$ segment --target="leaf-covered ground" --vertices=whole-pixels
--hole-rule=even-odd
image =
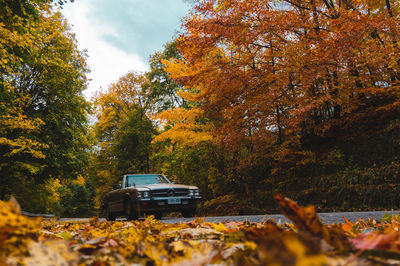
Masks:
[[[0,202],[0,265],[383,265],[400,265],[400,220],[398,215],[383,217],[381,221],[369,220],[361,220],[353,223],[344,218],[344,223],[333,225],[323,225],[312,206],[304,208],[278,194],[275,198],[283,213],[294,223],[279,225],[271,221],[260,223],[239,222],[211,223],[198,219],[188,223],[166,224],[150,217],[143,221],[130,221],[102,222],[97,218],[92,218],[88,223],[76,223],[55,221],[44,221],[23,216],[16,201]]]

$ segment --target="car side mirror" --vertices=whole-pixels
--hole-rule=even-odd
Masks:
[[[119,184],[114,184],[113,189],[114,190],[122,188],[122,185],[118,183]]]

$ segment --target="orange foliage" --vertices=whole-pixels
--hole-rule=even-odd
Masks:
[[[206,0],[198,2],[193,13],[186,18],[183,24],[185,31],[178,39],[178,46],[183,59],[164,62],[172,78],[187,88],[180,96],[194,103],[191,109],[184,109],[160,116],[170,121],[181,120],[172,124],[173,128],[157,138],[182,140],[183,132],[194,132],[193,113],[204,115],[213,125],[206,128],[207,134],[216,136],[229,146],[239,145],[246,140],[261,146],[288,142],[298,146],[300,136],[305,134],[328,135],[338,127],[346,129],[372,119],[379,120],[399,112],[400,82],[400,51],[398,42],[400,33],[399,4],[394,1],[323,1],[231,0],[227,1]]]
[[[160,141],[171,140],[172,143],[178,142],[184,145],[194,146],[199,143],[203,141],[213,141],[214,137],[212,133],[213,125],[209,123],[205,122],[198,122],[204,116],[204,112],[200,109],[194,109],[174,108],[176,109],[165,111],[157,117],[168,122],[174,125],[171,129],[162,134],[157,136],[154,141]]]

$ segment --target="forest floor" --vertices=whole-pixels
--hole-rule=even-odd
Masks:
[[[160,221],[151,216],[139,221],[120,221],[110,222],[95,217],[87,220],[66,221],[62,220],[43,220],[39,218],[30,218],[21,214],[18,203],[14,200],[8,202],[0,201],[0,265],[116,265],[264,265],[268,264],[281,265],[400,265],[400,220],[399,215],[388,213],[378,219],[370,218],[366,219],[350,220],[344,217],[341,223],[323,223],[313,206],[303,207],[277,194],[275,198],[286,220],[238,221],[208,221],[206,217],[171,223],[171,217]]]

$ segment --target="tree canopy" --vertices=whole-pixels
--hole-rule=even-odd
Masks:
[[[166,62],[168,71],[173,79],[190,89],[183,97],[199,103],[197,108],[184,111],[188,116],[194,112],[200,113],[212,120],[221,140],[230,147],[247,141],[264,145],[298,143],[311,145],[321,137],[337,134],[351,135],[356,132],[362,133],[365,128],[376,130],[368,121],[390,119],[398,114],[399,86],[399,48],[397,43],[399,34],[398,6],[381,4],[369,1],[357,1],[352,4],[346,1],[210,1],[199,1],[192,15],[187,17],[183,25],[186,31],[178,38],[177,46],[182,54],[182,59],[176,59]],[[187,119],[186,125],[192,124],[193,120]],[[174,116],[179,119],[183,114],[178,113]],[[353,129],[364,125],[364,129]]]
[[[198,185],[205,200],[198,209],[205,213],[253,213],[262,211],[273,203],[273,192],[290,193],[296,199],[328,207],[393,206],[400,191],[400,182],[397,174],[400,169],[400,47],[400,5],[398,1],[344,0],[198,0],[182,22],[182,33],[149,58],[150,70],[146,73],[127,72],[117,81],[95,95],[90,103],[81,95],[87,84],[86,52],[77,48],[75,37],[64,18],[52,8],[63,5],[66,1],[34,0],[14,1],[0,0],[0,180],[0,200],[15,194],[23,207],[29,210],[44,209],[67,214],[80,197],[86,199],[73,212],[82,213],[91,208],[95,188],[97,192],[96,208],[100,199],[123,173],[165,173],[174,181]],[[50,202],[62,202],[57,207]]]
[[[152,98],[149,91],[145,89],[148,82],[147,78],[143,75],[139,73],[129,72],[123,76],[116,82],[110,85],[107,91],[98,93],[93,99],[93,103],[97,121],[94,127],[97,148],[92,157],[92,175],[96,180],[100,197],[104,195],[106,191],[110,189],[113,183],[120,179],[120,176],[125,173],[149,173],[150,169],[151,141],[156,132],[153,124],[149,117],[152,109]]]
[[[32,188],[51,179],[72,179],[82,174],[88,158],[87,118],[89,106],[82,94],[87,84],[86,74],[88,70],[86,63],[86,54],[78,50],[75,38],[64,18],[52,9],[52,1],[2,1],[0,11],[0,117],[0,155],[1,161],[0,172],[2,187],[0,193],[2,199],[10,195],[16,195],[27,209],[35,209],[35,204],[29,197],[40,198]]]
[[[399,37],[399,3],[395,1],[314,1],[205,0],[197,2],[192,12],[183,21],[183,32],[175,41],[181,57],[162,61],[171,79],[185,88],[179,95],[184,99],[191,102],[191,108],[181,108],[163,112],[157,116],[169,124],[169,128],[155,139],[195,147],[202,142],[216,143],[233,154],[223,157],[235,165],[229,169],[218,167],[230,184],[237,183],[238,187],[232,189],[232,193],[264,198],[262,191],[299,191],[307,197],[313,191],[319,195],[327,195],[321,187],[338,196],[344,187],[358,184],[356,195],[367,189],[362,182],[368,173],[360,170],[375,166],[396,165],[399,148],[397,144],[399,123],[400,62]],[[381,182],[377,172],[369,182],[377,184]],[[389,183],[398,184],[397,178],[391,178]],[[358,171],[357,178],[352,174]]]

